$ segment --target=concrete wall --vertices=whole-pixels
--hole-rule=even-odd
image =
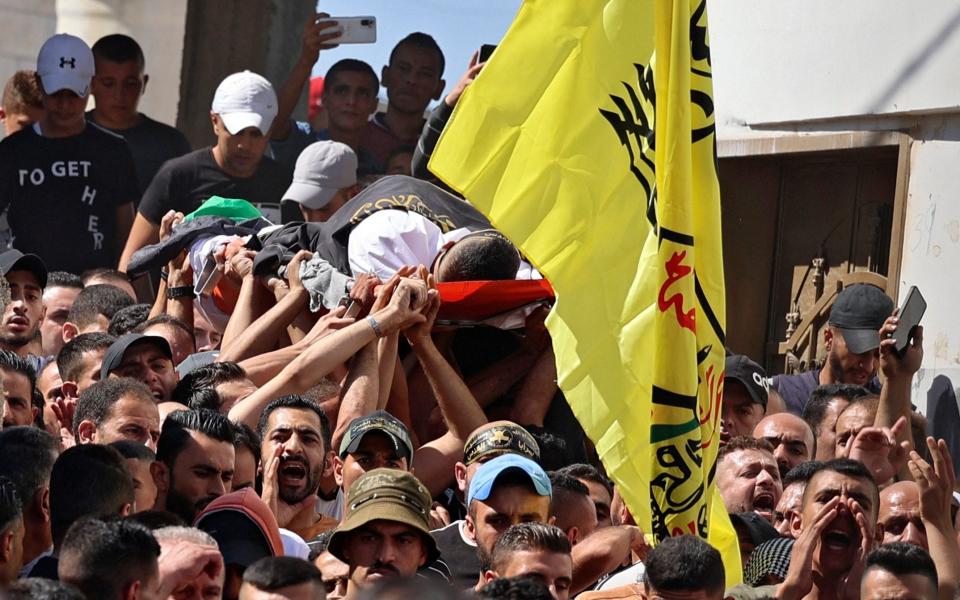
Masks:
[[[960,181],[954,175],[960,163],[960,14],[960,4],[941,0],[913,4],[894,0],[808,0],[801,2],[758,0],[711,0],[709,5],[710,31],[719,139],[729,142],[757,137],[784,137],[851,131],[906,131],[913,139],[910,150],[908,190],[899,287],[901,299],[910,285],[918,285],[928,302],[925,325],[923,366],[915,381],[914,402],[922,408],[926,406],[926,391],[935,375],[945,374],[960,386],[960,328],[956,308],[960,288]]]
[[[214,140],[209,117],[210,106],[216,87],[223,78],[232,73],[247,69],[263,75],[277,87],[282,83],[299,54],[303,24],[315,10],[315,3],[303,0],[247,0],[240,2],[229,0],[188,0],[182,71],[185,75],[182,82],[177,124],[195,147],[211,144]]]

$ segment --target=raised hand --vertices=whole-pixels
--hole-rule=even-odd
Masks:
[[[882,427],[866,427],[848,440],[844,454],[850,458],[864,464],[871,472],[877,482],[882,484],[892,478],[902,466],[906,463],[910,449],[910,442],[897,442],[897,436],[903,432],[907,426],[907,417],[900,417],[892,428]]]
[[[804,529],[794,544],[789,567],[784,582],[777,587],[775,597],[784,600],[793,600],[802,598],[809,593],[813,585],[813,557],[822,534],[826,528],[839,514],[838,509],[841,502],[840,496],[835,496],[823,505],[815,516],[812,523],[804,524]]]
[[[261,498],[277,519],[279,527],[284,528],[288,527],[300,513],[309,507],[313,507],[318,499],[317,494],[311,494],[295,505],[286,504],[279,496],[280,491],[279,480],[279,467],[284,448],[281,444],[275,450],[274,454],[268,458],[263,468],[263,481]]]
[[[906,347],[903,356],[898,355],[895,349],[896,341],[890,337],[896,332],[900,320],[897,315],[898,308],[892,316],[888,317],[879,331],[880,339],[880,369],[886,378],[890,379],[912,377],[920,368],[923,358],[923,326],[917,326],[910,342]]]

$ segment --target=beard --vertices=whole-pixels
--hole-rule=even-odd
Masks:
[[[171,484],[166,496],[166,510],[184,519],[188,526],[192,524],[194,520],[201,510],[208,504],[214,500],[217,496],[208,496],[198,500],[192,500],[188,497],[177,490],[171,474]]]
[[[39,327],[31,333],[25,333],[21,335],[3,334],[5,335],[0,336],[0,343],[6,346],[14,348],[20,348],[28,344],[40,336]]]
[[[306,485],[302,487],[293,487],[280,485],[279,496],[282,501],[290,505],[294,505],[302,501],[318,490],[323,470],[323,464],[313,467],[308,462],[296,460],[298,461],[284,461],[287,462],[298,462],[302,464],[306,473]],[[284,465],[282,461],[279,468],[282,470]]]

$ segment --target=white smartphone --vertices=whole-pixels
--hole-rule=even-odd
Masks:
[[[334,44],[356,44],[375,43],[377,38],[376,18],[374,16],[342,17],[331,16],[331,17],[323,19],[337,22],[343,33],[337,38],[331,40],[327,43]]]

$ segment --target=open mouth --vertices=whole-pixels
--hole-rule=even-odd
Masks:
[[[772,521],[776,503],[774,496],[769,492],[763,491],[757,493],[753,499],[753,510],[768,520]]]
[[[847,551],[852,545],[853,541],[852,536],[842,531],[832,530],[824,533],[821,538],[824,546],[832,550],[839,551]]]
[[[307,470],[305,465],[298,461],[284,462],[280,467],[278,472],[280,483],[284,485],[293,486],[298,486],[303,484],[306,480]]]

